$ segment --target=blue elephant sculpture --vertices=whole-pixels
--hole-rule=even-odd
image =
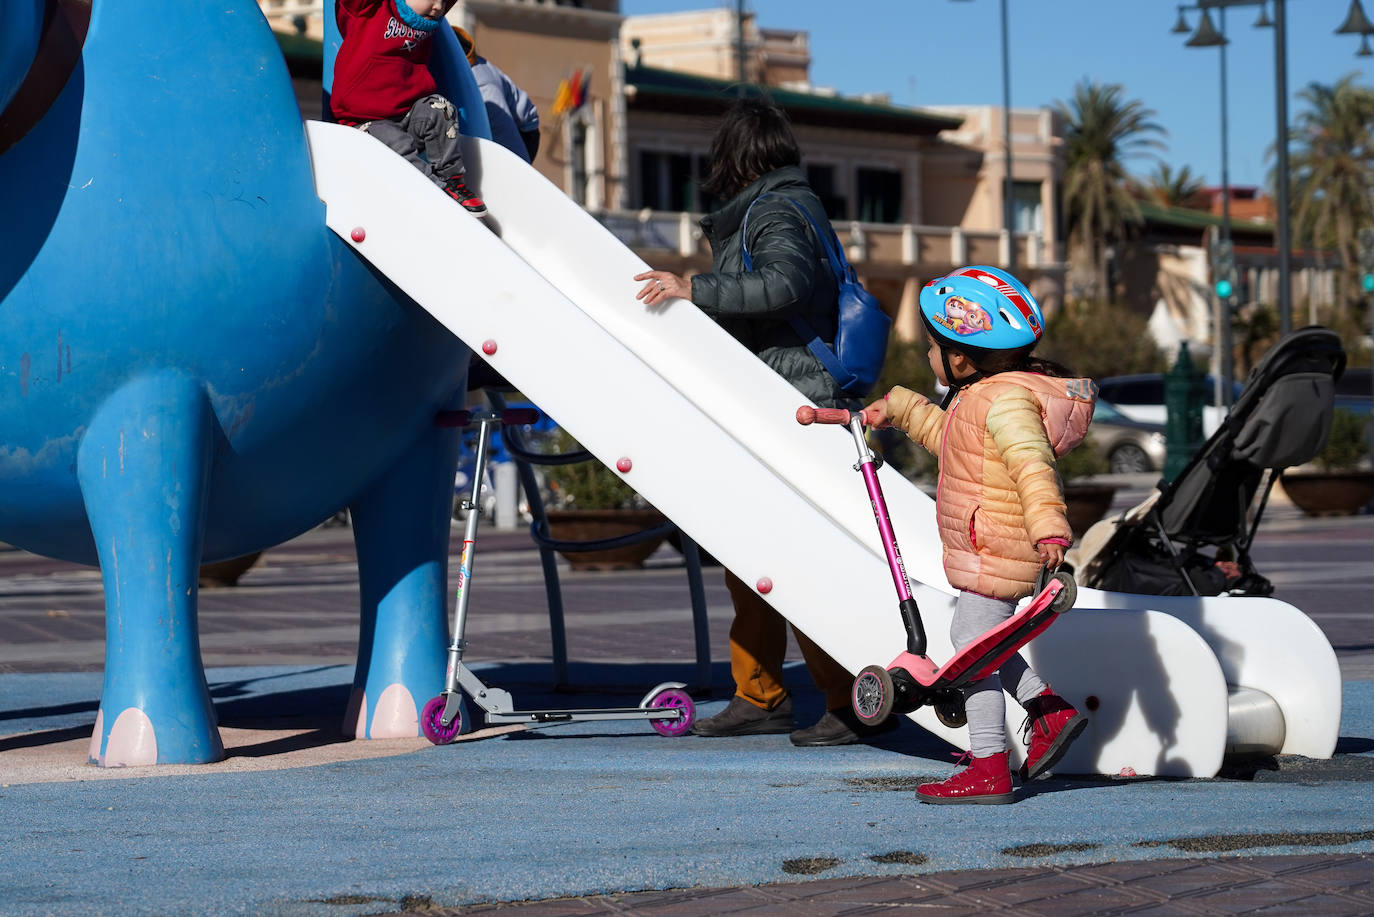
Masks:
[[[106,603],[106,671],[90,755],[100,766],[211,762],[224,756],[197,641],[197,572],[201,563],[240,556],[291,539],[348,505],[355,529],[361,596],[360,649],[345,730],[364,738],[419,734],[418,707],[443,686],[449,518],[459,433],[435,425],[436,413],[461,405],[470,350],[327,230],[300,115],[279,47],[255,2],[172,4],[124,0],[0,0],[0,210],[7,226],[0,256],[0,539],[33,552],[101,567]]]

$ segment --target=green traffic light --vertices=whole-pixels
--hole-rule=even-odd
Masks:
[[[1233,288],[1231,282],[1223,279],[1216,282],[1215,287],[1217,296],[1222,299],[1228,299],[1232,296]],[[1373,277],[1368,279],[1374,280]]]
[[[1374,274],[1367,273],[1362,276],[1362,287],[1367,292],[1374,292]]]

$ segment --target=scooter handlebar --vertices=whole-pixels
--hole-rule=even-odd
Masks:
[[[802,425],[810,425],[814,423],[827,424],[848,425],[855,414],[847,409],[833,408],[817,408],[807,405],[797,408],[796,417],[797,422]],[[858,416],[862,416],[861,412]]]
[[[517,426],[535,424],[540,420],[540,414],[538,410],[531,408],[512,408],[502,410],[500,418],[502,424],[508,426],[513,425]]]
[[[477,420],[496,417],[503,426],[519,426],[537,423],[540,418],[539,410],[531,408],[513,408],[501,410],[498,418],[496,414],[464,410],[438,411],[435,417],[435,425],[446,428],[459,428],[468,426]]]

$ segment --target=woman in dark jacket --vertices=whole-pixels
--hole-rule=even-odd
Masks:
[[[834,379],[789,324],[789,317],[800,316],[827,344],[833,341],[837,319],[837,287],[809,221],[789,200],[803,205],[822,226],[828,218],[800,168],[800,152],[785,113],[765,99],[740,99],[727,111],[710,144],[712,169],[702,187],[727,202],[700,222],[713,251],[713,271],[687,279],[665,271],[648,271],[633,278],[647,282],[636,297],[650,307],[675,297],[691,301],[819,407],[847,406],[848,402]],[[781,677],[788,635],[786,620],[743,581],[727,571],[726,581],[736,610],[730,633],[731,665],[737,691],[724,711],[694,724],[693,732],[707,737],[789,732],[795,745],[838,745],[852,743],[867,732],[849,707],[852,675],[802,633],[793,629],[811,675],[826,697],[827,713],[812,727],[793,731],[792,703]],[[747,245],[754,269],[745,270],[742,248]]]

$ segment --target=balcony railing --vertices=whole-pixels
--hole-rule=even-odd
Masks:
[[[1007,262],[1008,233],[1000,230],[972,230],[959,227],[868,223],[842,220],[833,225],[852,263],[870,270],[910,268],[933,265],[1002,264]],[[645,210],[637,211],[597,211],[592,214],[624,244],[635,251],[668,252],[687,259],[710,259],[711,252],[698,226],[699,213]],[[1018,263],[1033,268],[1051,267],[1056,259],[1039,233],[1019,232],[1014,234]]]

